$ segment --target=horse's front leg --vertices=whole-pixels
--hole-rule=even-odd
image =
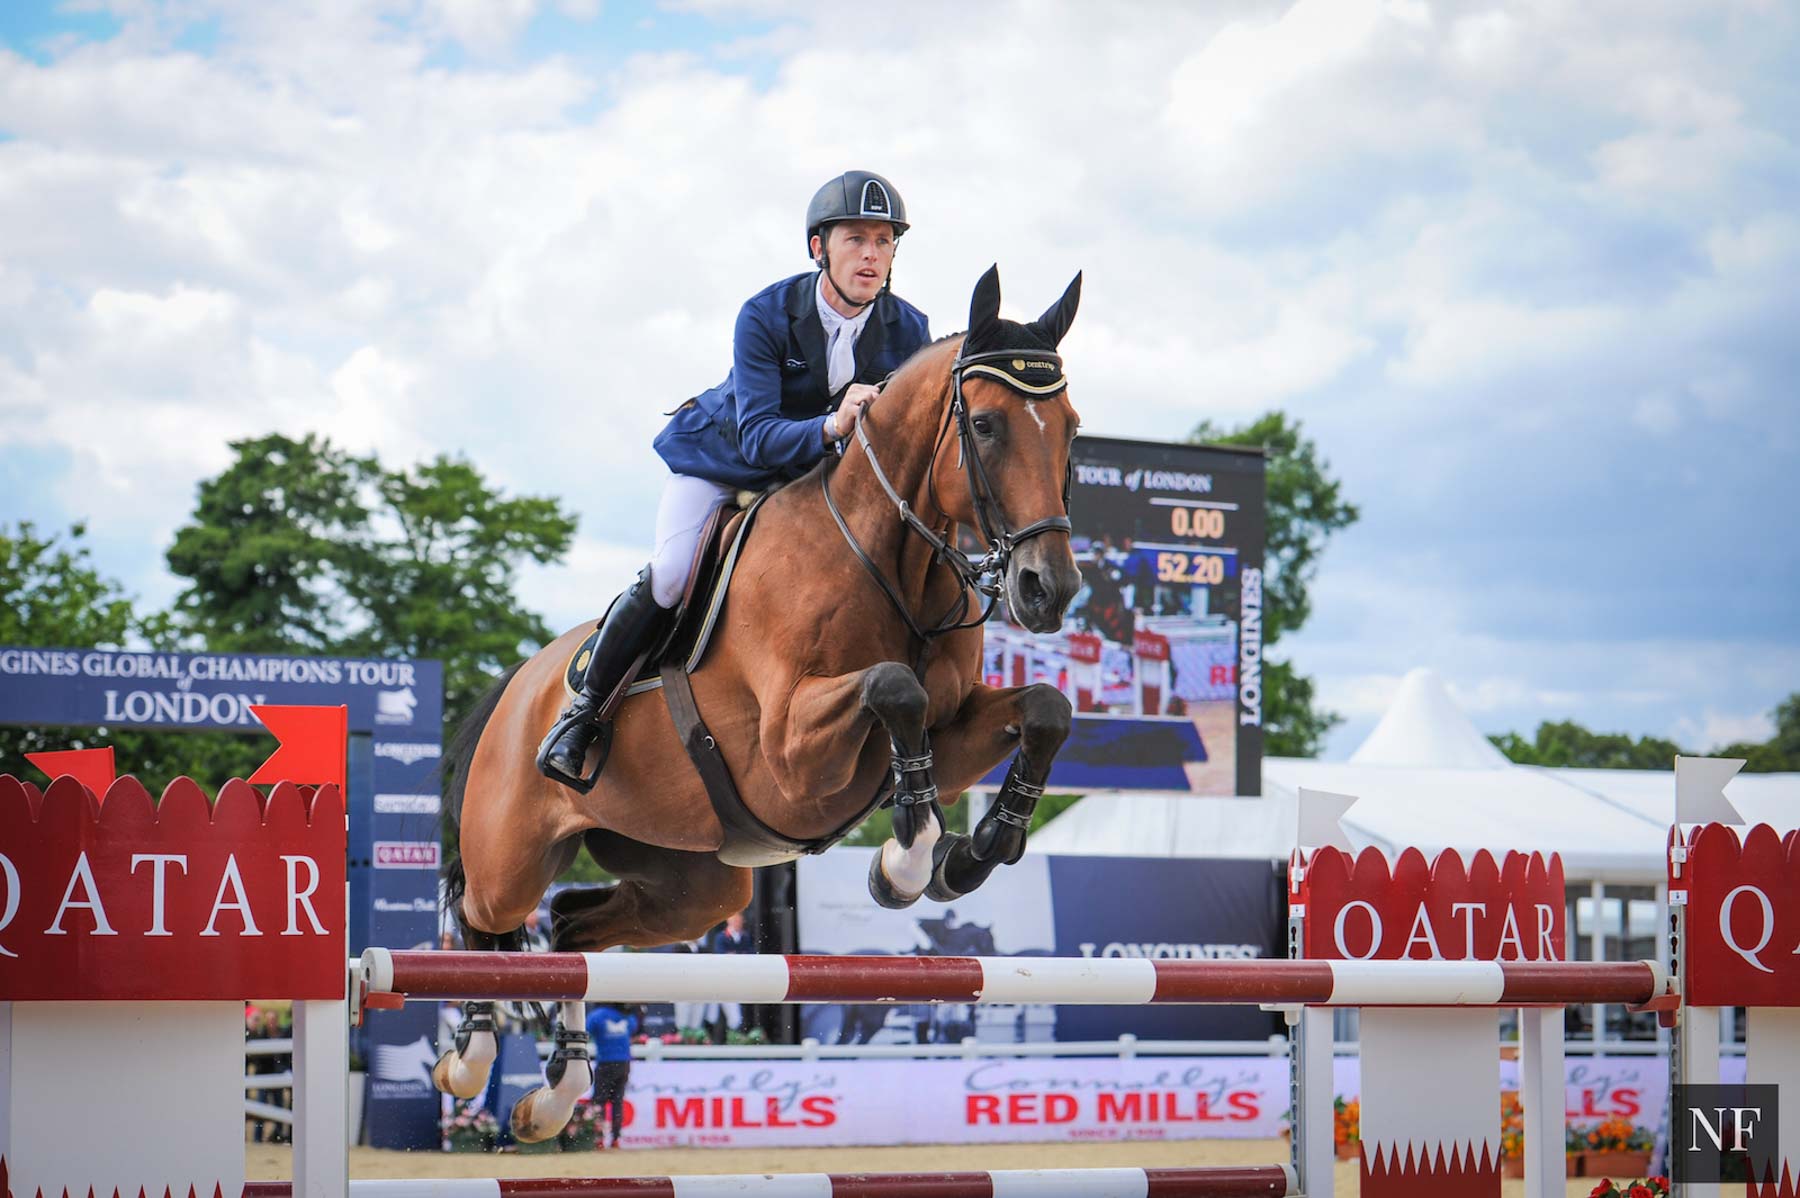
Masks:
[[[1057,754],[1071,730],[1072,706],[1055,687],[1040,684],[1019,688],[997,689],[977,685],[950,725],[938,731],[940,775],[959,790],[974,783],[1002,758],[1009,744],[1018,746],[999,794],[969,836],[954,834],[940,839],[934,849],[932,877],[925,894],[937,902],[950,901],[979,887],[998,865],[1016,863],[1022,856],[1032,815]]]
[[[869,881],[871,896],[882,906],[897,909],[908,907],[924,893],[932,875],[933,855],[944,827],[926,719],[929,702],[927,692],[911,670],[897,662],[882,662],[863,672],[861,687],[861,708],[874,715],[888,731],[893,751],[893,834],[872,863]]]
[[[869,735],[878,725],[887,732],[896,779],[894,802],[894,835],[871,864],[870,893],[884,906],[903,908],[918,900],[931,876],[933,847],[944,825],[937,806],[927,725],[928,694],[908,667],[892,661],[842,675],[801,679],[781,701],[765,704],[760,728],[763,751],[780,790],[793,801],[817,803],[817,796],[839,795],[854,785],[859,768],[866,768],[879,750]]]

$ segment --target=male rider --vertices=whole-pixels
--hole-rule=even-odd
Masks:
[[[599,716],[656,642],[685,589],[701,532],[712,512],[742,490],[757,491],[802,476],[854,428],[855,417],[877,395],[877,384],[930,340],[927,317],[891,291],[891,272],[898,239],[909,228],[904,201],[884,176],[851,170],[821,186],[805,216],[808,251],[817,269],[781,280],[752,296],[741,308],[734,331],[732,368],[722,383],[681,405],[654,444],[671,471],[658,507],[653,558],[606,615],[578,694],[546,738],[538,756],[541,770],[558,781],[586,790],[604,763],[587,772],[585,760],[601,730]]]

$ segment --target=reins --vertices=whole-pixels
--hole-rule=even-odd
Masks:
[[[930,629],[922,626],[896,590],[854,535],[831,494],[829,482],[835,463],[829,463],[821,479],[826,506],[851,549],[921,646],[915,673],[920,672],[931,641],[948,633],[980,626],[990,617],[1003,588],[1004,575],[1014,551],[1027,540],[1051,531],[1071,531],[1072,525],[1067,513],[1072,470],[1064,475],[1063,514],[1040,519],[1015,532],[1009,529],[974,441],[963,391],[963,373],[971,368],[1035,399],[1059,393],[1067,385],[1060,372],[1061,356],[1041,349],[994,351],[957,357],[951,368],[952,395],[933,445],[930,460],[934,465],[952,421],[956,424],[960,454],[978,524],[990,548],[980,559],[972,559],[924,522],[895,488],[880,463],[860,410],[854,430],[879,486],[896,509],[905,529],[923,539],[931,550],[930,565],[943,564],[959,579],[958,600]],[[1035,363],[1053,363],[1058,372],[1054,385],[1031,386],[995,364],[1013,361],[1027,354]],[[965,621],[971,590],[987,597],[978,617]]]

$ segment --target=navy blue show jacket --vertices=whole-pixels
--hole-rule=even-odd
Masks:
[[[777,282],[750,298],[741,308],[734,331],[733,367],[723,382],[682,405],[654,441],[656,450],[673,472],[747,489],[760,489],[775,481],[795,479],[812,467],[824,453],[823,422],[842,397],[828,392],[826,340],[817,308],[817,272],[804,273]],[[854,383],[878,383],[931,339],[926,315],[890,292],[880,295],[856,345]]]

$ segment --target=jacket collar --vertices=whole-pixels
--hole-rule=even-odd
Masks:
[[[814,379],[817,393],[822,402],[834,398],[827,393],[828,367],[823,326],[817,309],[818,271],[795,276],[789,291],[786,307],[793,336],[801,346]],[[857,342],[855,353],[856,373],[853,382],[878,383],[880,378],[865,377],[871,372],[871,364],[888,339],[887,325],[898,321],[899,309],[885,292],[874,301],[874,309]]]

